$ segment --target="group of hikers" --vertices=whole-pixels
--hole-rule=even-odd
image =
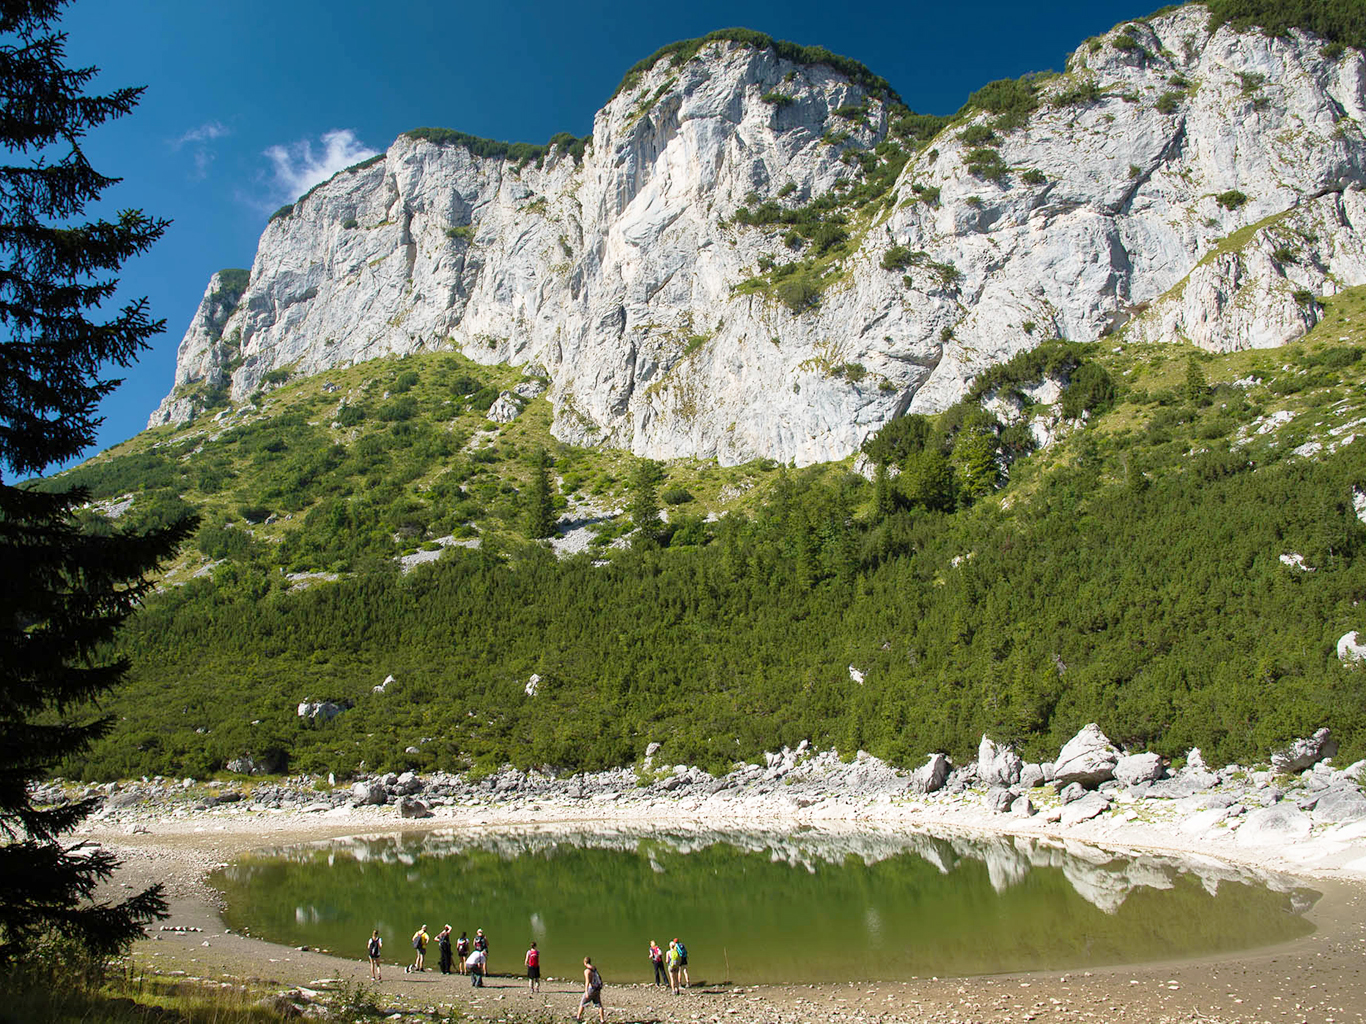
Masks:
[[[473,941],[464,932],[452,943],[452,928],[448,923],[437,934],[436,939],[440,952],[440,971],[449,975],[454,964],[459,974],[469,974],[472,987],[483,987],[488,970],[488,941],[482,929],[477,929]],[[658,987],[662,979],[668,982],[673,995],[677,995],[689,985],[687,948],[678,938],[671,939],[666,952],[651,938],[647,954],[654,969],[654,984]],[[600,1020],[606,1022],[601,996],[603,981],[600,973],[587,955],[583,960],[584,988],[576,1018],[581,1022],[584,1009],[591,1004],[597,1006]],[[426,971],[425,957],[430,938],[424,923],[413,935],[414,962],[404,967],[405,974]],[[530,993],[534,994],[540,991],[540,953],[534,940],[524,955],[524,964]],[[381,960],[383,943],[378,931],[374,929],[367,945],[372,980],[382,981]]]
[[[670,940],[667,953],[661,950],[654,940],[650,940],[648,955],[654,970],[654,985],[659,986],[662,976],[666,979],[674,995],[680,994],[681,989],[689,986],[687,947],[677,938]]]

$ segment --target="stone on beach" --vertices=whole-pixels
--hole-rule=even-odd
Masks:
[[[1093,787],[1114,777],[1114,770],[1119,757],[1119,752],[1094,722],[1086,726],[1062,748],[1054,769],[1054,783],[1060,787],[1075,782],[1087,787]]]

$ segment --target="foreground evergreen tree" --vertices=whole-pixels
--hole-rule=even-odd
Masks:
[[[120,902],[96,902],[97,889],[118,864],[112,853],[80,844],[66,846],[59,838],[92,811],[95,800],[41,809],[29,798],[30,783],[107,732],[113,721],[91,709],[126,672],[127,660],[107,654],[108,642],[147,588],[146,577],[194,528],[191,518],[141,534],[87,535],[78,528],[73,512],[87,499],[83,489],[42,492],[14,482],[76,456],[95,439],[97,402],[119,383],[100,376],[105,364],[128,365],[163,324],[148,317],[146,299],[131,303],[107,320],[98,307],[113,296],[117,281],[110,274],[161,236],[166,222],[127,210],[111,221],[71,222],[115,180],[96,173],[80,150],[85,131],[131,110],[142,90],[124,89],[97,97],[83,94],[96,69],[68,69],[64,63],[64,36],[53,28],[66,0],[3,0],[0,4],[0,145],[12,162],[0,167],[0,553],[8,578],[0,593],[0,963],[15,961],[34,940],[51,929],[95,954],[110,953],[141,933],[145,923],[165,914],[159,886]]]

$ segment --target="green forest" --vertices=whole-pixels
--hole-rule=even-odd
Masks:
[[[1362,380],[1366,291],[1328,299],[1320,329],[1290,349],[1219,356],[1169,346],[1045,344],[986,375],[960,404],[938,416],[896,419],[864,445],[877,470],[871,483],[846,463],[801,469],[773,464],[648,463],[621,452],[568,448],[549,437],[549,403],[539,397],[510,425],[487,423],[479,408],[519,376],[507,367],[476,367],[451,352],[384,361],[278,386],[239,424],[152,430],[56,479],[92,489],[89,530],[122,529],[195,509],[201,532],[123,633],[131,680],[111,701],[117,730],[62,774],[98,778],[157,774],[206,777],[245,753],[279,771],[492,770],[505,763],[566,771],[633,763],[656,741],[664,759],[718,769],[799,740],[912,766],[939,749],[966,760],[984,731],[1045,760],[1082,725],[1095,720],[1115,742],[1177,758],[1197,745],[1211,761],[1257,763],[1283,741],[1331,725],[1349,760],[1366,752],[1361,674],[1337,662],[1336,638],[1365,624],[1366,564],[1352,494],[1366,487],[1366,445],[1342,441],[1366,411]],[[1030,413],[1029,389],[1046,378],[1066,382],[1059,404],[1072,423],[1058,443],[1036,452],[1029,430],[988,413],[991,396],[1013,397]],[[609,506],[587,551],[559,559],[533,527],[586,501]],[[314,726],[295,714],[302,699],[349,701],[346,713]],[[472,540],[404,573],[398,555],[435,548],[443,535]],[[119,499],[132,504],[118,520],[99,514]]]

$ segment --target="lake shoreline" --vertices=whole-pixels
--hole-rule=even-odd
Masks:
[[[610,984],[606,994],[610,1019],[774,1021],[1063,1021],[1090,1013],[1104,1020],[1146,1022],[1193,1020],[1224,1022],[1353,1019],[1366,1009],[1366,989],[1358,974],[1364,934],[1359,909],[1366,891],[1366,829],[1360,823],[1319,827],[1302,841],[1273,844],[1238,843],[1235,832],[1191,828],[1196,811],[1178,806],[1147,808],[1142,816],[1109,815],[1070,824],[994,812],[982,791],[824,802],[801,807],[764,798],[728,802],[722,814],[689,796],[645,801],[507,798],[431,807],[431,818],[405,819],[396,806],[338,806],[324,811],[266,808],[242,801],[201,811],[149,803],[105,812],[79,829],[78,837],[107,845],[125,859],[114,887],[138,887],[158,881],[166,885],[173,915],[135,948],[137,962],[158,972],[208,978],[258,978],[287,989],[328,978],[366,982],[362,936],[353,955],[327,955],[224,932],[217,895],[205,881],[211,869],[253,848],[355,835],[454,829],[473,832],[555,827],[584,830],[638,827],[835,832],[950,833],[973,838],[1011,836],[1060,845],[1088,844],[1119,852],[1147,852],[1216,859],[1306,880],[1324,895],[1308,914],[1316,933],[1286,945],[1226,956],[1128,966],[903,982],[738,986],[694,975],[694,991],[676,999],[648,985]],[[385,1007],[451,1005],[477,1020],[540,1020],[576,1009],[578,981],[548,981],[541,996],[531,997],[519,978],[495,976],[482,992],[458,976],[408,975],[391,963],[379,987]],[[386,954],[402,963],[408,951],[402,935],[391,939]],[[705,939],[692,939],[693,962],[706,963]]]

